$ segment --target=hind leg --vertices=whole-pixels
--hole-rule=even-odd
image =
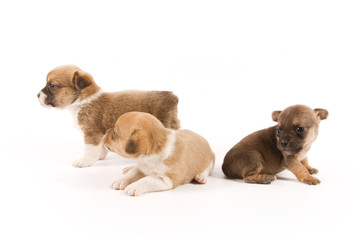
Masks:
[[[254,181],[254,177],[249,177],[251,176],[260,174],[263,169],[263,164],[264,160],[262,156],[259,152],[255,151],[240,151],[238,149],[236,154],[226,154],[222,168],[225,175],[230,178],[234,178],[245,179],[245,177],[248,177],[248,181]]]
[[[211,162],[207,169],[205,169],[205,171],[195,176],[195,181],[201,184],[206,184],[207,182],[207,175],[208,177],[210,173],[214,166],[214,162]]]
[[[276,180],[276,176],[275,175],[259,173],[254,173],[254,174],[244,177],[244,182],[249,183],[265,184],[269,184],[273,181]]]

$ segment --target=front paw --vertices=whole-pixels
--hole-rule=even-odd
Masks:
[[[307,169],[310,174],[317,174],[318,172],[318,170],[314,168],[309,168]]]
[[[74,161],[72,165],[75,167],[82,168],[87,167],[92,165],[94,161],[89,161],[88,159],[82,158],[80,159],[79,159],[75,161]]]
[[[139,182],[135,182],[131,184],[126,187],[125,190],[124,190],[127,195],[132,196],[138,196],[143,193],[147,191],[145,190],[143,185],[138,183]]]
[[[116,190],[124,190],[129,184],[129,183],[126,178],[121,178],[117,180],[112,184],[112,188]]]
[[[309,175],[310,176],[308,176],[303,179],[302,178],[302,182],[307,184],[310,185],[315,185],[320,184],[320,180],[319,180],[316,178]]]

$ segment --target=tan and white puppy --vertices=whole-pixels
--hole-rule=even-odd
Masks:
[[[177,110],[178,98],[172,92],[164,91],[126,91],[111,93],[104,92],[94,81],[91,75],[72,65],[68,65],[58,67],[49,72],[46,79],[46,86],[42,89],[38,95],[39,100],[42,106],[47,107],[53,107],[63,109],[69,109],[73,114],[76,123],[82,131],[84,135],[85,147],[84,157],[72,163],[76,167],[86,167],[92,165],[95,161],[105,158],[108,152],[103,146],[102,141],[103,137],[107,130],[113,127],[118,117],[127,112],[133,111],[146,112],[153,114],[156,117],[168,128],[179,129],[179,121],[177,117]]]
[[[193,132],[188,130],[173,130],[164,127],[159,120],[147,113],[135,112],[129,112],[119,117],[112,131],[109,130],[104,137],[104,144],[106,148],[126,158],[130,158],[137,161],[137,165],[124,170],[125,175],[113,183],[112,187],[117,190],[124,190],[128,195],[135,196],[143,193],[173,189],[182,184],[186,184],[194,180],[200,183],[207,183],[207,177],[213,168],[215,159],[215,156],[208,143],[204,138]]]
[[[301,182],[311,185],[319,184],[320,180],[310,175],[318,172],[315,168],[309,167],[307,154],[313,142],[315,141],[318,134],[319,124],[321,120],[326,119],[328,115],[328,111],[324,109],[312,109],[303,105],[295,105],[287,108],[283,111],[274,111],[271,118],[279,124],[275,126],[252,133],[243,139],[237,144],[226,154],[222,167],[223,172],[227,177],[244,179],[243,180],[248,183],[268,184],[275,180],[275,174],[287,169],[291,171],[297,178]]]

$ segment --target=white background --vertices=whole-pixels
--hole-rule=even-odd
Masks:
[[[323,239],[327,238],[358,239],[359,215],[359,125],[360,29],[359,1],[195,1],[66,1],[2,1],[0,5],[1,153],[0,239],[135,239],[139,238],[180,239],[268,238],[273,239]],[[41,108],[36,96],[45,83],[46,74],[53,68],[65,64],[75,64],[92,75],[105,92],[132,89],[155,90],[172,90],[179,98],[179,116],[183,128],[191,129],[207,138],[216,154],[216,166],[206,185],[187,184],[171,191],[147,194],[134,198],[110,188],[111,183],[121,175],[121,168],[135,163],[113,154],[89,168],[79,169],[72,167],[71,163],[82,156],[83,146],[81,133],[73,128],[73,121],[69,112]],[[289,171],[279,174],[280,179],[269,185],[249,185],[240,180],[226,180],[220,169],[225,153],[242,138],[254,131],[273,125],[270,112],[298,103],[308,105],[313,108],[326,108],[330,113],[329,118],[321,123],[319,136],[309,154],[309,163],[320,171],[317,177],[323,182],[318,186],[308,186],[298,182]]]

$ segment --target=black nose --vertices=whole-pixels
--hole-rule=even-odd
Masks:
[[[282,140],[281,139],[280,144],[282,147],[286,147],[288,143],[288,141],[286,140]]]
[[[40,93],[38,93],[37,95],[38,99],[40,97]]]

